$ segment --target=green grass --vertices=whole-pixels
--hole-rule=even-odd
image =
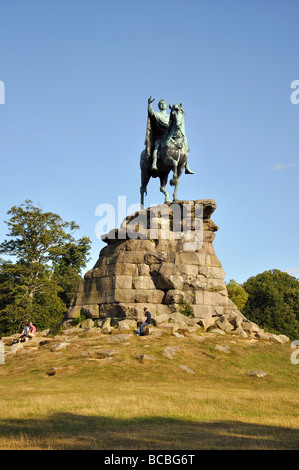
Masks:
[[[233,335],[220,336],[207,333],[205,343],[199,343],[190,337],[178,338],[168,335],[158,338],[132,336],[128,343],[109,343],[111,336],[102,334],[80,336],[66,349],[58,353],[52,352],[48,346],[7,357],[5,364],[0,366],[0,449],[160,449],[165,450],[176,449],[296,449],[299,445],[299,423],[298,390],[299,367],[290,362],[290,344],[283,345],[249,339],[242,339]],[[111,349],[119,351],[112,363],[79,355],[85,351],[95,351],[101,349]],[[181,347],[172,360],[162,354],[163,349],[171,344]],[[263,378],[253,377],[248,374],[252,369],[261,369],[269,374]],[[157,359],[143,364],[138,361],[140,354],[153,355]],[[230,353],[226,354],[215,350],[216,344],[229,346]],[[181,363],[194,370],[196,374],[189,374],[180,368]],[[57,367],[57,375],[49,377],[46,372],[53,367]]]

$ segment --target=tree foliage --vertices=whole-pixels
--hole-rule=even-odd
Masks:
[[[90,248],[90,240],[86,236],[76,240],[73,235],[79,227],[74,221],[66,222],[58,215],[51,212],[45,212],[40,208],[34,205],[32,201],[28,200],[19,206],[14,206],[8,211],[9,219],[6,223],[9,229],[8,238],[0,244],[0,254],[5,255],[9,260],[0,260],[0,333],[12,333],[19,329],[21,324],[25,319],[33,321],[38,328],[50,328],[57,324],[62,318],[81,279],[80,272],[86,265]]]
[[[273,269],[262,273],[248,279],[243,285],[244,288],[248,294],[248,299],[244,307],[243,313],[249,319],[255,322],[261,327],[273,332],[287,335],[292,339],[299,338],[299,281],[294,277],[277,269]]]
[[[237,283],[236,281],[232,279],[227,284],[227,289],[228,295],[230,299],[237,307],[240,312],[242,312],[247,301],[249,295],[243,287],[242,284]]]

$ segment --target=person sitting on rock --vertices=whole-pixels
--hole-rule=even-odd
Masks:
[[[151,325],[151,315],[149,311],[148,312],[147,307],[144,307],[144,317],[145,315],[144,321],[140,326],[137,331],[134,332],[137,333],[137,336],[143,336],[144,333],[143,330],[146,325]]]

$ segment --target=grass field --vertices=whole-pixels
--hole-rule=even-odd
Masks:
[[[177,338],[168,334],[158,338],[133,336],[127,341],[114,342],[115,335],[91,332],[77,336],[68,336],[70,346],[58,352],[51,351],[52,343],[29,350],[28,345],[14,356],[7,356],[4,364],[0,366],[0,450],[24,449],[61,450],[99,449],[148,450],[252,449],[299,449],[299,423],[298,390],[299,366],[291,363],[290,343],[284,345],[251,339],[242,339],[235,335],[220,336],[212,333],[200,333],[206,338],[202,344],[192,337]],[[112,362],[107,359],[98,359],[96,353],[108,349],[117,351]],[[167,346],[180,346],[173,359],[166,358],[161,352]],[[253,369],[261,369],[269,375],[261,378],[248,375]],[[157,358],[143,363],[138,360],[142,353]],[[229,353],[215,350],[216,345],[229,346]],[[180,365],[186,365],[196,373],[192,374],[182,369]],[[55,367],[55,375],[49,376],[48,371]]]

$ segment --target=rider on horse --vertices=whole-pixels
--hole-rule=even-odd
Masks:
[[[147,156],[149,159],[152,155],[153,160],[151,169],[155,171],[158,170],[157,164],[158,152],[161,146],[162,141],[168,129],[169,121],[169,116],[166,112],[167,107],[167,103],[163,99],[159,101],[158,106],[160,110],[159,112],[154,112],[152,107],[152,103],[154,100],[151,96],[148,100],[148,121],[147,126],[146,139],[145,143]],[[195,174],[190,169],[188,165],[188,159],[185,168],[185,174]]]

